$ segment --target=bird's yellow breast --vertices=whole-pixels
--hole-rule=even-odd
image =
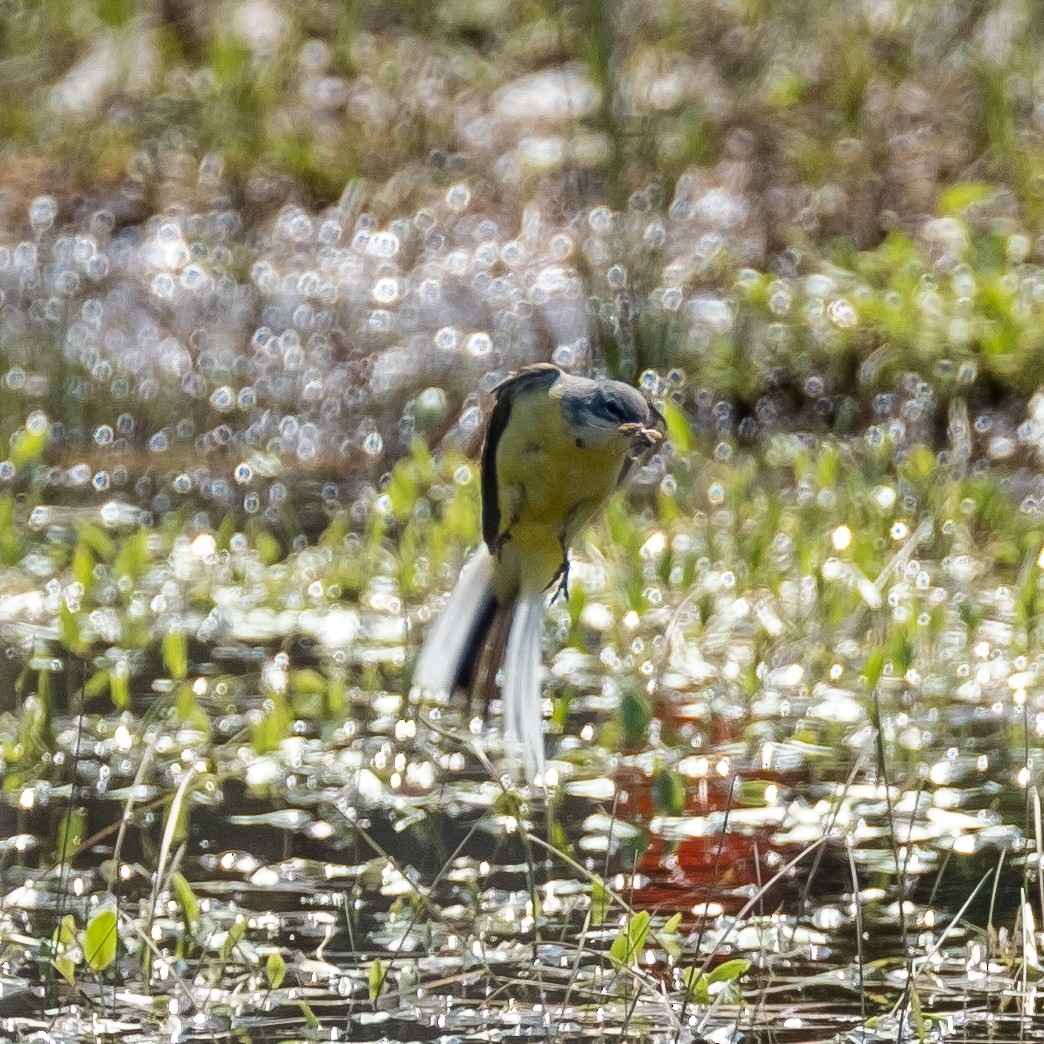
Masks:
[[[558,397],[541,390],[520,394],[512,405],[510,418],[498,442],[496,452],[497,495],[502,533],[510,534],[504,548],[505,565],[516,561],[521,587],[543,587],[550,583],[563,560],[565,550],[577,531],[616,488],[628,452],[628,440],[614,434],[600,442],[584,439],[584,433],[571,431],[565,422]]]

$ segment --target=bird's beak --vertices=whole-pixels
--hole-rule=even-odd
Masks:
[[[662,440],[663,436],[661,432],[638,423],[631,422],[619,426],[620,433],[646,449],[653,450]]]

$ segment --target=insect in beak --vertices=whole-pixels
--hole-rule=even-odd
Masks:
[[[648,449],[652,449],[660,443],[663,437],[661,433],[655,429],[646,427],[639,423],[631,422],[619,426],[618,430],[624,436],[633,440]]]

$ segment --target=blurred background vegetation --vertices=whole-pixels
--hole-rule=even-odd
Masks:
[[[922,433],[937,441],[954,399],[981,410],[1027,401],[1037,387],[1044,349],[1041,219],[1044,199],[1044,101],[1040,63],[1044,16],[1029,2],[600,3],[390,3],[252,0],[217,2],[8,3],[0,32],[0,285],[2,289],[0,437],[8,440],[35,406],[67,423],[49,441],[97,452],[96,429],[133,414],[133,448],[195,453],[222,419],[236,443],[295,451],[278,427],[317,423],[318,459],[331,471],[379,469],[402,454],[417,426],[417,394],[433,384],[449,396],[419,406],[435,429],[466,411],[469,393],[486,372],[544,357],[637,379],[648,367],[683,384],[690,413],[704,400],[730,405],[747,434],[781,425],[846,430],[895,417],[914,398]],[[352,415],[318,420],[302,407],[306,381],[272,391],[250,367],[261,341],[321,370],[311,401],[338,399]],[[81,333],[85,318],[98,327],[88,348]]]

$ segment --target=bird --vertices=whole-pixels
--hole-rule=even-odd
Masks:
[[[488,710],[500,665],[505,756],[510,776],[541,783],[545,766],[541,690],[541,632],[546,599],[568,594],[569,546],[639,462],[649,457],[664,438],[664,418],[638,389],[620,381],[579,377],[546,362],[519,368],[495,386],[481,454],[481,543],[464,565],[444,609],[427,634],[413,672],[413,690],[444,694],[463,687]]]

